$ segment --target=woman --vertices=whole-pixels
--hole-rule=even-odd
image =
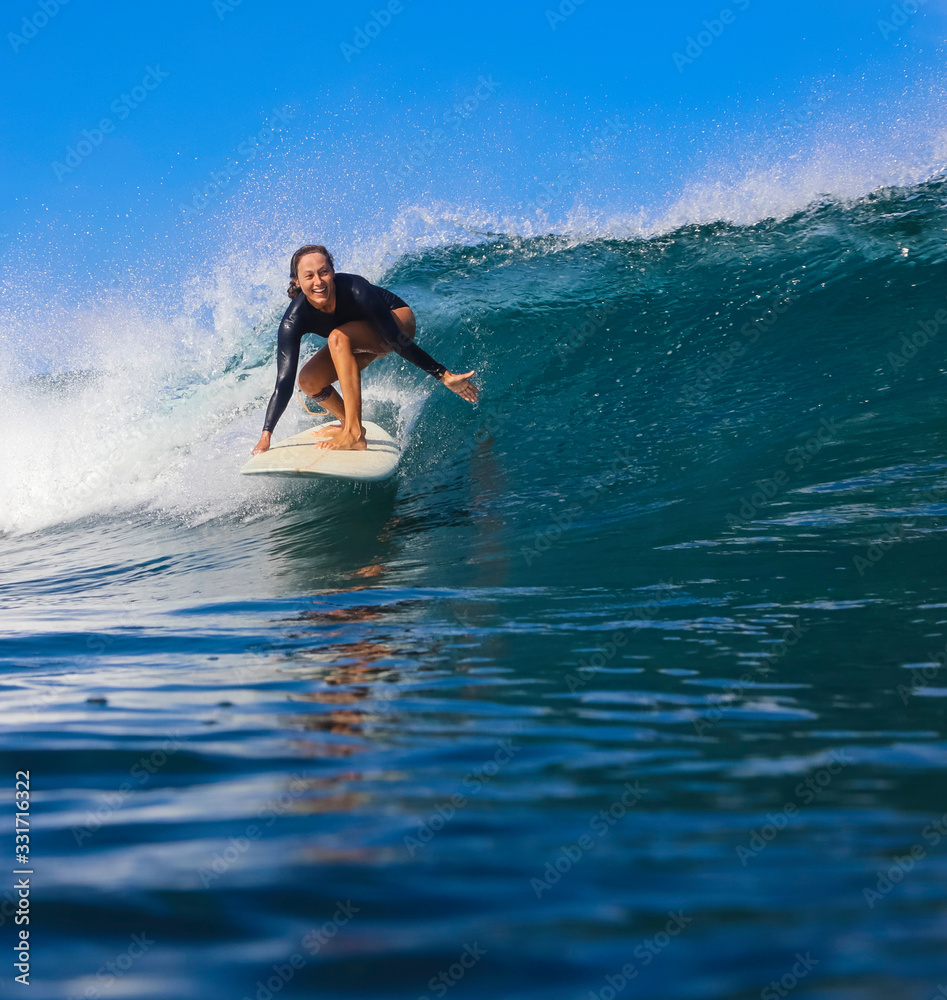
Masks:
[[[475,373],[452,374],[413,342],[416,328],[414,313],[401,298],[355,274],[336,273],[332,256],[323,245],[306,245],[295,252],[291,261],[288,294],[292,301],[281,321],[278,337],[278,369],[276,386],[267,410],[262,436],[253,451],[254,455],[269,449],[272,431],[292,396],[302,336],[310,332],[326,337],[328,342],[301,369],[298,380],[300,388],[341,421],[341,426],[326,428],[318,447],[332,449],[365,450],[367,445],[361,419],[360,372],[377,358],[394,351],[473,404],[477,401],[478,390],[469,380]],[[331,385],[338,379],[342,396]]]

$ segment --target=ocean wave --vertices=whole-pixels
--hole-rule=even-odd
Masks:
[[[758,455],[777,434],[789,454],[814,436],[827,418],[886,441],[910,423],[913,441],[933,435],[936,415],[927,381],[939,373],[945,181],[936,179],[907,188],[883,188],[855,200],[822,200],[782,218],[740,224],[709,221],[633,238],[553,234],[531,237],[451,222],[453,240],[404,253],[384,270],[378,262],[365,270],[412,302],[421,322],[420,342],[449,366],[476,368],[485,391],[479,412],[471,411],[395,360],[374,366],[367,376],[367,411],[391,423],[409,441],[419,414],[427,449],[410,452],[402,473],[407,481],[432,475],[429,466],[455,463],[461,475],[472,453],[466,441],[496,414],[487,432],[502,443],[515,433],[517,451],[528,456],[555,454],[548,476],[585,484],[632,447],[634,457],[614,478],[658,478],[677,489],[704,488],[708,469],[725,481],[754,480],[747,453]],[[284,299],[264,293],[269,271],[222,266],[177,318],[156,319],[143,301],[126,310],[110,302],[84,307],[70,350],[45,372],[29,375],[12,363],[3,371],[8,403],[1,428],[7,445],[0,484],[0,531],[19,532],[144,505],[188,519],[239,511],[265,488],[235,475],[255,438],[272,384],[275,334]],[[279,427],[280,437],[304,425],[306,414],[292,408]],[[845,466],[846,479],[867,476],[884,465],[875,454],[862,468]],[[791,462],[781,454],[770,464],[791,473]],[[244,281],[244,296],[232,294],[234,281]]]

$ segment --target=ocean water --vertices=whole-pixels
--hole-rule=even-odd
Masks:
[[[133,320],[105,295],[83,321],[94,351],[49,371],[5,361],[0,527],[0,696],[10,849],[14,772],[30,771],[33,998],[51,998],[496,998],[504,1000],[802,997],[824,1000],[929,1000],[947,980],[947,652],[945,388],[947,183],[938,178],[730,222],[683,221],[646,233],[465,234],[393,254],[369,275],[409,300],[421,320],[420,342],[454,370],[477,369],[483,401],[474,409],[392,358],[366,373],[366,414],[400,436],[405,455],[395,480],[374,487],[240,478],[272,386],[281,276],[253,308],[209,317],[210,338],[184,323],[153,322],[140,353],[117,348]],[[312,420],[293,403],[276,434],[285,437]],[[17,900],[10,880],[0,911],[10,941]]]

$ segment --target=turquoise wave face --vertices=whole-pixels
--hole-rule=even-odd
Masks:
[[[403,263],[388,278],[425,316],[424,340],[453,367],[479,368],[486,391],[481,410],[471,415],[436,394],[425,411],[405,468],[405,488],[423,492],[427,481],[466,488],[486,460],[506,527],[503,550],[541,545],[558,531],[557,551],[586,560],[592,577],[601,572],[600,547],[651,544],[716,547],[732,552],[771,551],[776,542],[759,540],[812,527],[848,546],[876,530],[886,515],[932,517],[943,467],[938,391],[942,374],[947,305],[943,284],[943,186],[933,184],[909,191],[882,193],[852,206],[826,203],[781,223],[765,222],[749,228],[695,227],[649,241],[495,241],[479,248],[452,248]]]
[[[398,478],[379,487],[248,482],[237,473],[257,437],[272,379],[276,310],[201,369],[190,363],[140,391],[117,438],[100,419],[115,381],[94,372],[18,387],[42,459],[0,484],[6,533],[0,536],[2,754],[10,769],[30,771],[35,805],[32,954],[51,995],[274,997],[688,997],[933,995],[943,975],[946,723],[944,372],[944,184],[933,183],[746,227],[696,226],[645,241],[490,238],[404,257],[382,280],[416,308],[422,345],[454,370],[475,369],[484,394],[476,410],[391,358],[366,375],[366,411],[406,444]],[[305,417],[291,411],[277,431],[287,437]]]

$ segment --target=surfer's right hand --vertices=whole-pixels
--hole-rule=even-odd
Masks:
[[[256,455],[269,450],[271,435],[269,431],[264,431],[259,441],[252,451],[252,455]]]

